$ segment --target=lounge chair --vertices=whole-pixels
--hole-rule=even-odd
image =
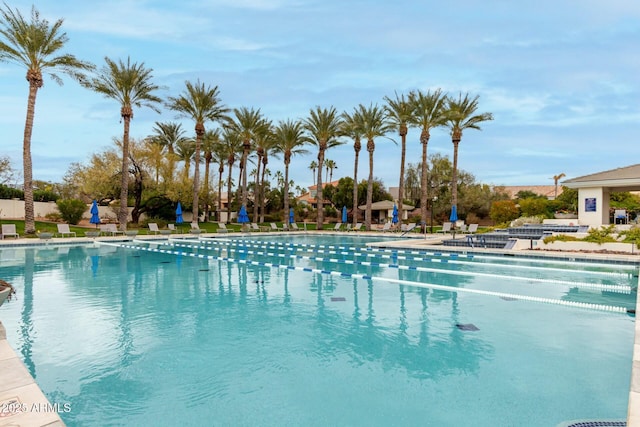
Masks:
[[[171,233],[175,233],[177,231],[174,224],[170,223],[171,224],[167,224],[167,227]]]
[[[1,231],[2,229],[2,236],[1,234],[2,239],[9,236],[14,236],[15,238],[19,238],[19,234],[16,232],[16,228],[15,224],[2,224]]]
[[[60,237],[65,237],[65,235],[76,237],[76,232],[70,231],[69,224],[57,224],[58,235],[62,236]]]
[[[470,234],[474,234],[477,232],[478,228],[478,224],[476,223],[469,225],[466,231],[466,233]]]
[[[226,228],[226,224],[221,222],[219,222],[217,232],[220,233],[228,233],[229,230]]]
[[[444,222],[443,225],[442,229],[437,232],[439,233],[447,233],[451,232],[452,223],[450,222]]]
[[[350,230],[356,232],[361,230],[363,224],[359,222]]]
[[[100,231],[105,235],[109,235],[114,236],[120,234],[124,235],[124,232],[117,229],[116,224],[103,224],[101,225],[100,226]]]
[[[392,222],[386,222],[383,227],[381,231],[384,232],[392,231],[391,230]]]
[[[297,226],[297,223],[291,223],[290,226],[290,230],[293,231],[301,231],[302,229]]]
[[[155,234],[159,234],[160,232],[157,223],[148,223],[149,232]]]
[[[275,224],[277,223],[270,223],[271,229],[271,230],[276,231],[283,231],[284,229],[285,228],[280,228]]]
[[[203,232],[206,233],[208,231],[200,228],[198,223],[196,222],[192,222],[191,224],[191,228],[189,232],[192,234],[199,234]]]
[[[407,225],[406,225],[402,231],[401,237],[408,233],[412,231],[416,228],[417,224],[416,223],[412,223]],[[402,227],[401,228],[402,230]]]
[[[343,223],[339,222],[335,224],[333,231],[341,231],[342,224]]]

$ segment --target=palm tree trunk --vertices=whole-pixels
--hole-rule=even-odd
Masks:
[[[221,196],[222,196],[221,190],[222,192],[223,179],[224,165],[221,161],[219,168],[218,192],[218,199],[217,218],[215,218],[219,221],[221,220],[220,215],[222,211],[222,200]]]
[[[254,181],[254,193],[253,220],[254,222],[258,222],[258,217],[260,194],[260,176],[262,164],[262,156],[258,152],[257,166],[256,173]]]
[[[192,211],[193,215],[192,222],[198,223],[199,221],[199,171],[200,151],[202,138],[205,130],[203,124],[196,124],[196,141],[194,157],[194,161],[195,165],[194,167],[193,190],[193,204]]]
[[[369,153],[369,175],[368,182],[366,203],[365,220],[365,226],[366,230],[371,230],[372,217],[371,207],[372,203],[373,183],[374,176],[373,172],[374,156],[375,145],[373,139],[369,139],[367,143],[367,150]]]
[[[422,153],[421,176],[421,220],[425,225],[427,220],[428,195],[427,180],[428,176],[427,149],[430,136],[428,131],[423,131],[420,138],[422,145]]]
[[[209,176],[211,159],[209,155],[205,155],[205,164],[204,185],[203,185],[205,197],[204,210],[204,218],[206,222],[208,220],[209,212],[209,195],[210,191],[209,186]]]
[[[457,206],[457,175],[458,153],[458,149],[460,141],[460,138],[453,137],[452,141],[454,148],[452,176],[451,188],[452,200],[452,206]]]
[[[354,145],[355,156],[354,165],[354,179],[353,186],[354,184],[353,193],[353,226],[355,227],[357,223],[358,217],[358,184],[357,180],[358,166],[359,159],[360,143],[358,139]]]
[[[242,167],[241,174],[241,186],[242,190],[241,205],[246,207],[247,201],[247,166],[249,151],[251,146],[249,140],[245,140],[243,144],[243,153],[241,163]]]
[[[264,201],[264,184],[267,167],[268,161],[268,157],[265,155],[262,160],[263,163],[261,179],[260,178],[259,205],[259,210],[260,222],[264,223],[264,216],[265,210]]]
[[[324,221],[323,202],[322,173],[323,169],[324,157],[324,143],[321,142],[320,147],[318,154],[318,162],[316,191],[317,207],[317,230],[322,230]]]
[[[119,227],[121,231],[126,231],[128,216],[128,192],[129,170],[128,166],[129,158],[129,135],[131,115],[131,108],[122,107],[122,116],[124,123],[124,129],[122,145],[123,155],[122,159],[121,180],[120,205],[118,216]]]
[[[231,162],[229,165],[229,169],[227,187],[227,217],[225,222],[228,224],[230,223],[231,211],[231,203],[232,197],[231,193],[232,183],[232,171],[233,165]]]
[[[401,222],[404,217],[403,207],[404,193],[404,172],[405,168],[406,148],[406,142],[407,128],[400,128],[401,144],[401,156],[400,173],[398,195],[398,217]]]
[[[289,205],[289,189],[288,178],[289,174],[290,154],[285,153],[285,157],[284,161],[285,167],[285,175],[283,192],[284,206],[284,218],[283,223],[288,223]]]
[[[37,92],[39,87],[37,81],[29,81],[29,89],[28,102],[23,141],[23,164],[24,186],[25,216],[25,234],[30,235],[36,233],[35,223],[33,193],[32,170],[31,142],[35,111],[35,107]]]

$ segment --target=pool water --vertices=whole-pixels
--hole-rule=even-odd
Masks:
[[[69,403],[72,411],[60,414],[68,426],[226,425],[381,426],[395,425],[480,426],[512,425],[551,426],[572,419],[625,419],[627,410],[635,320],[625,309],[635,308],[637,268],[622,265],[439,254],[365,247],[367,240],[345,236],[336,237],[272,236],[179,241],[164,245],[133,242],[116,245],[0,249],[0,276],[18,288],[18,299],[0,307],[9,340],[52,403]]]

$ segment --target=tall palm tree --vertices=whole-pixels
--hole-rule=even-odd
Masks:
[[[279,152],[283,154],[284,159],[285,171],[283,181],[284,186],[283,191],[284,207],[283,222],[288,223],[289,207],[289,168],[291,161],[292,155],[303,155],[309,153],[304,147],[308,142],[304,136],[302,123],[298,121],[287,120],[279,122],[275,129],[275,149]]]
[[[474,129],[481,130],[479,124],[483,122],[493,120],[493,115],[490,113],[482,113],[476,114],[479,100],[479,95],[471,98],[468,93],[463,96],[461,92],[457,99],[447,97],[447,102],[446,123],[451,132],[451,136],[454,150],[451,188],[452,200],[452,206],[457,206],[457,178],[458,148],[464,130],[469,129]]]
[[[227,160],[226,150],[226,146],[224,141],[221,136],[219,144],[214,148],[213,155],[213,161],[218,164],[218,173],[217,196],[217,210],[216,208],[217,216],[216,218],[219,222],[221,219],[220,215],[222,211],[222,196],[223,174],[225,169],[225,165]]]
[[[334,168],[335,169],[337,169],[337,166],[334,160],[325,160],[325,166],[328,173],[328,182],[332,182],[332,177]]]
[[[555,189],[554,190],[554,199],[557,199],[558,191],[558,184],[559,180],[566,176],[565,173],[560,173],[559,175],[555,175],[553,176]]]
[[[210,182],[209,178],[210,166],[213,160],[215,151],[220,142],[221,136],[220,129],[206,131],[203,137],[202,144],[203,155],[205,160],[204,187],[205,200],[204,207],[204,218],[208,219],[209,215],[210,195],[211,192],[209,186]]]
[[[262,185],[261,180],[263,176],[261,172],[263,165],[266,166],[264,162],[268,147],[272,144],[273,136],[271,128],[271,122],[265,120],[262,126],[259,127],[256,131],[254,137],[255,146],[257,158],[257,167],[254,188],[254,202],[253,217],[255,222],[257,222],[260,207],[263,199],[262,191]]]
[[[237,154],[243,152],[244,148],[244,144],[241,136],[229,127],[225,127],[223,130],[223,135],[222,139],[225,147],[225,151],[227,155],[228,174],[227,185],[227,217],[226,222],[229,223],[231,218],[232,184],[232,175],[233,165],[235,162]]]
[[[265,210],[265,190],[264,192],[265,184],[265,180],[271,176],[271,172],[267,168],[269,157],[273,157],[278,158],[278,153],[275,148],[275,137],[271,131],[270,136],[268,143],[264,146],[264,150],[262,160],[262,172],[260,180],[259,191],[260,222],[264,222]]]
[[[231,120],[229,126],[241,137],[243,144],[243,150],[242,157],[240,161],[240,167],[242,168],[241,181],[240,183],[242,192],[241,199],[241,205],[246,207],[247,199],[247,164],[249,155],[256,135],[265,125],[265,120],[262,116],[260,110],[249,109],[245,107],[233,110],[235,117]]]
[[[312,169],[313,182],[314,187],[316,184],[316,171],[318,167],[318,163],[314,160],[310,163],[309,168],[311,171]]]
[[[175,148],[178,143],[186,139],[185,132],[180,123],[172,122],[156,122],[152,130],[153,134],[149,137],[156,143],[167,149],[168,171],[168,178],[173,179],[176,158],[175,153]]]
[[[120,201],[120,208],[118,214],[119,227],[122,231],[126,230],[128,214],[127,204],[129,176],[128,172],[129,156],[129,141],[130,123],[133,118],[133,107],[147,107],[157,112],[161,111],[156,106],[162,100],[154,94],[161,88],[152,83],[152,69],[144,67],[144,63],[132,63],[128,57],[126,63],[121,60],[117,62],[105,57],[106,64],[98,74],[85,83],[85,86],[106,97],[118,101],[121,107],[120,114],[124,127],[122,142],[122,159]]]
[[[311,108],[309,117],[303,120],[303,128],[307,132],[309,141],[318,147],[318,170],[316,186],[316,196],[318,209],[317,222],[317,230],[323,229],[324,215],[324,204],[322,179],[322,175],[325,153],[327,149],[343,144],[343,142],[338,139],[341,134],[341,128],[342,120],[334,107],[324,108],[317,106],[315,110]]]
[[[195,149],[195,140],[190,138],[186,138],[179,141],[176,145],[176,153],[177,159],[184,163],[184,178],[186,181],[189,177],[191,163],[194,159]]]
[[[195,131],[196,135],[194,160],[195,164],[193,184],[193,221],[197,223],[199,216],[199,173],[200,155],[202,139],[206,131],[205,124],[208,121],[221,122],[228,120],[226,114],[229,110],[223,105],[219,97],[219,91],[217,86],[212,88],[197,80],[195,84],[189,81],[185,81],[186,89],[182,94],[177,97],[169,97],[167,107],[179,113],[179,117],[184,117],[192,119],[195,123]]]
[[[358,183],[357,179],[359,160],[359,154],[362,148],[361,141],[363,126],[362,116],[359,110],[354,108],[354,112],[351,114],[345,112],[341,115],[343,119],[342,134],[354,140],[354,149],[355,155],[354,164],[353,187],[353,224],[355,228],[358,221]]]
[[[420,199],[421,211],[421,221],[426,224],[427,218],[428,196],[428,187],[427,182],[428,174],[427,149],[430,138],[430,131],[435,128],[444,126],[447,118],[446,114],[446,95],[439,88],[433,92],[429,91],[425,93],[421,91],[414,91],[409,94],[409,101],[413,109],[414,116],[412,121],[421,129],[420,141],[422,145],[421,178],[421,195]]]
[[[368,107],[361,105],[358,108],[362,117],[362,131],[363,137],[367,139],[367,150],[369,154],[369,173],[366,202],[365,219],[365,228],[370,231],[372,220],[372,213],[371,209],[373,192],[374,168],[374,162],[375,138],[384,136],[393,129],[393,125],[386,120],[385,110],[373,104]]]
[[[81,82],[85,79],[83,72],[92,70],[94,66],[87,62],[80,61],[73,55],[60,52],[68,42],[67,34],[61,30],[63,21],[61,18],[51,25],[47,20],[41,18],[35,7],[32,8],[30,20],[25,19],[18,10],[13,10],[5,4],[5,8],[0,8],[0,62],[12,62],[27,68],[26,79],[29,85],[29,91],[25,124],[23,138],[23,168],[25,208],[25,234],[35,234],[35,224],[33,195],[31,143],[37,93],[43,85],[43,74],[48,74],[57,84],[62,84],[62,80],[56,73],[63,73]]]
[[[411,104],[404,94],[398,95],[396,91],[394,100],[388,97],[384,98],[386,102],[385,109],[388,119],[397,130],[401,140],[401,157],[399,178],[398,199],[398,217],[403,219],[404,191],[404,179],[405,169],[406,147],[406,138],[408,131],[408,127],[413,121],[413,109]]]
[[[159,144],[150,138],[145,138],[142,142],[142,157],[146,163],[152,168],[155,176],[154,180],[156,188],[159,188],[160,176],[160,172],[163,167],[165,158],[164,153],[164,148]]]

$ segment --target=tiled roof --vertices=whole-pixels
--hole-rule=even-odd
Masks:
[[[636,180],[640,178],[640,164],[628,166],[578,177],[563,181],[563,183],[574,183],[598,181],[619,180],[624,180],[629,179]]]

